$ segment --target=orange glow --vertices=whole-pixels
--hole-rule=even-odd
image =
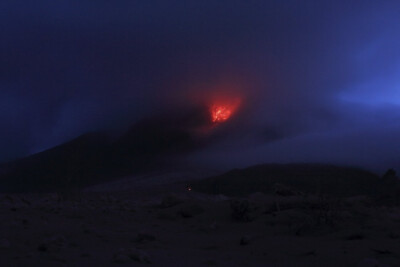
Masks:
[[[227,103],[226,101],[215,104],[212,105],[210,109],[211,117],[212,122],[217,123],[221,123],[226,121],[232,117],[239,105],[240,101],[241,100],[237,99],[234,100]]]
[[[212,122],[222,122],[227,120],[231,117],[232,113],[232,111],[228,106],[220,105],[214,105],[212,108],[211,112],[212,118]]]

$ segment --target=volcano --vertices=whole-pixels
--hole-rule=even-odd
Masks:
[[[80,187],[112,179],[117,179],[122,176],[157,170],[166,166],[171,166],[176,158],[180,157],[199,149],[204,148],[224,137],[224,130],[216,132],[212,126],[207,113],[207,109],[202,107],[196,107],[189,109],[177,109],[177,111],[166,111],[161,115],[143,119],[135,123],[124,133],[117,137],[112,138],[107,133],[99,132],[84,134],[72,140],[36,154],[4,164],[0,171],[0,187],[3,192],[50,191],[75,187]],[[230,118],[234,109],[217,112],[217,124]]]

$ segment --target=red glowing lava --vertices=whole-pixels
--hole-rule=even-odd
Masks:
[[[230,119],[237,110],[241,102],[240,98],[237,98],[226,101],[228,100],[215,102],[214,103],[210,108],[211,120],[214,123],[220,123],[225,122]]]
[[[211,109],[212,122],[223,122],[227,120],[231,117],[233,111],[232,110],[230,107],[223,105],[213,105]]]

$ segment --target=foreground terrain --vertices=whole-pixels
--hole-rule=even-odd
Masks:
[[[0,266],[116,266],[120,265],[187,266],[400,266],[400,208],[392,205],[384,206],[364,196],[340,198],[300,194],[281,185],[272,194],[254,193],[246,197],[232,198],[222,195],[207,195],[186,190],[184,181],[172,184],[149,187],[143,186],[138,190],[128,189],[103,192],[98,188],[77,192],[45,194],[4,194],[0,196]]]

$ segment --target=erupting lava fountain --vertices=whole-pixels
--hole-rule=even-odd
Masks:
[[[232,116],[236,111],[239,106],[240,102],[241,101],[237,99],[231,103],[224,103],[222,102],[213,104],[210,109],[211,117],[211,121],[214,123],[221,123],[226,121],[232,117]]]

